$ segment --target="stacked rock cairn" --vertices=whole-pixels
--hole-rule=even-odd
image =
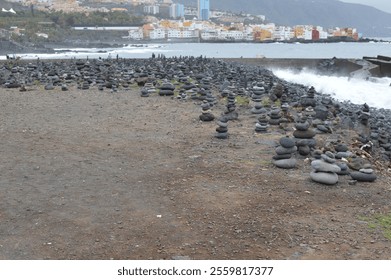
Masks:
[[[269,124],[272,125],[276,126],[280,125],[282,115],[281,114],[281,109],[275,106],[274,105],[271,109],[270,114]]]
[[[354,171],[350,173],[351,178],[354,180],[361,182],[374,182],[377,178],[377,177],[373,169],[371,164],[367,163],[361,166],[358,171]]]
[[[164,80],[159,88],[159,95],[162,96],[173,96],[174,94],[175,86],[167,80]]]
[[[310,174],[310,178],[315,182],[328,185],[333,185],[337,183],[339,178],[337,173],[341,172],[341,168],[336,164],[336,160],[334,154],[328,150],[326,153],[321,155],[321,159],[316,159],[311,162],[311,166],[313,170]]]
[[[299,154],[303,156],[307,156],[311,153],[311,149],[315,147],[316,143],[316,141],[314,138],[316,134],[312,128],[310,128],[310,124],[305,118],[301,118],[294,125],[296,129],[293,133],[294,138],[295,136],[296,144],[298,147]]]
[[[273,158],[272,162],[276,167],[284,169],[292,169],[296,167],[297,163],[296,159],[292,156],[296,153],[297,149],[294,139],[291,138],[287,136],[286,136],[279,138],[279,145],[275,150],[276,154]]]
[[[236,97],[235,93],[231,92],[230,92],[227,97],[227,104],[225,112],[224,110],[224,115],[227,120],[234,120],[238,119],[238,114],[236,111]]]
[[[267,133],[268,128],[269,126],[269,122],[268,117],[266,113],[264,113],[259,115],[257,122],[255,125],[255,132],[260,133]]]
[[[227,139],[228,137],[228,119],[224,117],[221,117],[217,122],[218,127],[216,129],[216,133],[215,137],[219,139]]]
[[[201,105],[201,107],[202,111],[200,116],[199,117],[201,121],[208,122],[213,121],[215,118],[216,117],[212,114],[211,109],[210,103],[206,100],[205,99]]]
[[[338,141],[334,148],[336,152],[335,157],[335,158],[340,160],[349,158],[353,156],[353,153],[349,151],[348,147],[345,143]],[[336,163],[340,168],[342,170],[336,174],[340,175],[348,175],[350,174],[350,170],[346,162],[340,161]]]
[[[149,97],[150,95],[151,94],[156,92],[156,90],[153,84],[151,83],[144,83],[146,84],[142,87],[140,96],[143,97]]]
[[[266,113],[266,111],[263,107],[261,101],[262,103],[262,97],[265,93],[265,90],[263,86],[257,85],[252,88],[252,94],[251,98],[254,104],[253,108],[251,109],[251,113],[254,114],[258,115],[261,114]]]

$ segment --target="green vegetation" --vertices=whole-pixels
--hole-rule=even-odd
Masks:
[[[103,12],[92,12],[87,14],[78,12],[69,13],[65,13],[61,11],[50,12],[25,10],[27,11],[20,11],[16,14],[4,13],[0,13],[0,28],[8,30],[12,27],[17,27],[22,30],[21,33],[23,36],[14,35],[12,39],[21,42],[33,42],[35,43],[52,41],[54,42],[59,41],[78,32],[71,29],[75,26],[139,26],[143,24],[143,18],[135,16],[131,13],[118,11],[105,13]],[[35,34],[41,32],[49,35],[49,39],[42,38]]]
[[[236,101],[237,105],[241,106],[245,106],[249,104],[249,98],[245,96],[241,96],[240,95],[236,96]]]
[[[377,214],[372,217],[368,218],[369,217],[361,217],[360,219],[364,221],[368,222],[368,227],[373,230],[378,229],[380,229],[385,237],[390,240],[391,240],[391,213],[387,214]]]

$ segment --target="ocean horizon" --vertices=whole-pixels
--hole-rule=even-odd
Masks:
[[[159,55],[163,55],[167,57],[182,56],[192,56],[197,57],[202,56],[210,58],[296,58],[308,58],[317,59],[337,57],[337,58],[356,59],[360,59],[365,56],[376,56],[378,55],[391,56],[391,41],[378,42],[349,42],[327,43],[282,43],[278,42],[265,44],[253,43],[194,43],[134,44],[130,43],[122,47],[116,48],[61,48],[55,49],[55,53],[35,53],[13,54],[22,59],[63,59],[112,58],[116,57],[127,58],[150,58],[152,54]],[[6,59],[6,56],[0,56],[0,60]]]

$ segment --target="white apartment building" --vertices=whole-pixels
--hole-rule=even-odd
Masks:
[[[290,39],[294,38],[294,31],[291,27],[281,26],[277,26],[272,34],[272,39],[279,41],[290,40]],[[312,35],[311,36],[312,38]]]
[[[158,29],[154,29],[150,31],[149,35],[151,40],[164,39],[166,38],[166,32],[165,30],[161,28],[156,28]]]
[[[140,40],[144,39],[144,36],[142,28],[133,28],[135,29],[130,29],[128,32],[128,38],[134,40]]]
[[[185,39],[198,38],[199,36],[199,31],[197,30],[187,30],[173,29],[169,29],[167,32],[167,38],[172,38]]]

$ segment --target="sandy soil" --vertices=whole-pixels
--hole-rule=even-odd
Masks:
[[[378,173],[379,177],[375,183],[348,184],[350,177],[341,177],[338,185],[329,187],[317,184],[309,179],[310,165],[299,157],[299,168],[292,170],[277,170],[271,163],[275,142],[284,132],[274,127],[268,134],[254,135],[255,120],[245,106],[239,107],[240,119],[229,124],[230,139],[224,140],[214,138],[216,124],[199,122],[200,107],[193,101],[181,101],[166,97],[153,96],[141,99],[138,87],[116,93],[72,89],[68,92],[46,91],[39,87],[27,92],[20,92],[16,89],[0,89],[0,151],[0,259],[391,259],[391,241],[385,237],[381,228],[371,226],[374,214],[391,212],[391,182],[387,174]],[[224,105],[221,101],[213,111],[217,116],[222,112]]]

